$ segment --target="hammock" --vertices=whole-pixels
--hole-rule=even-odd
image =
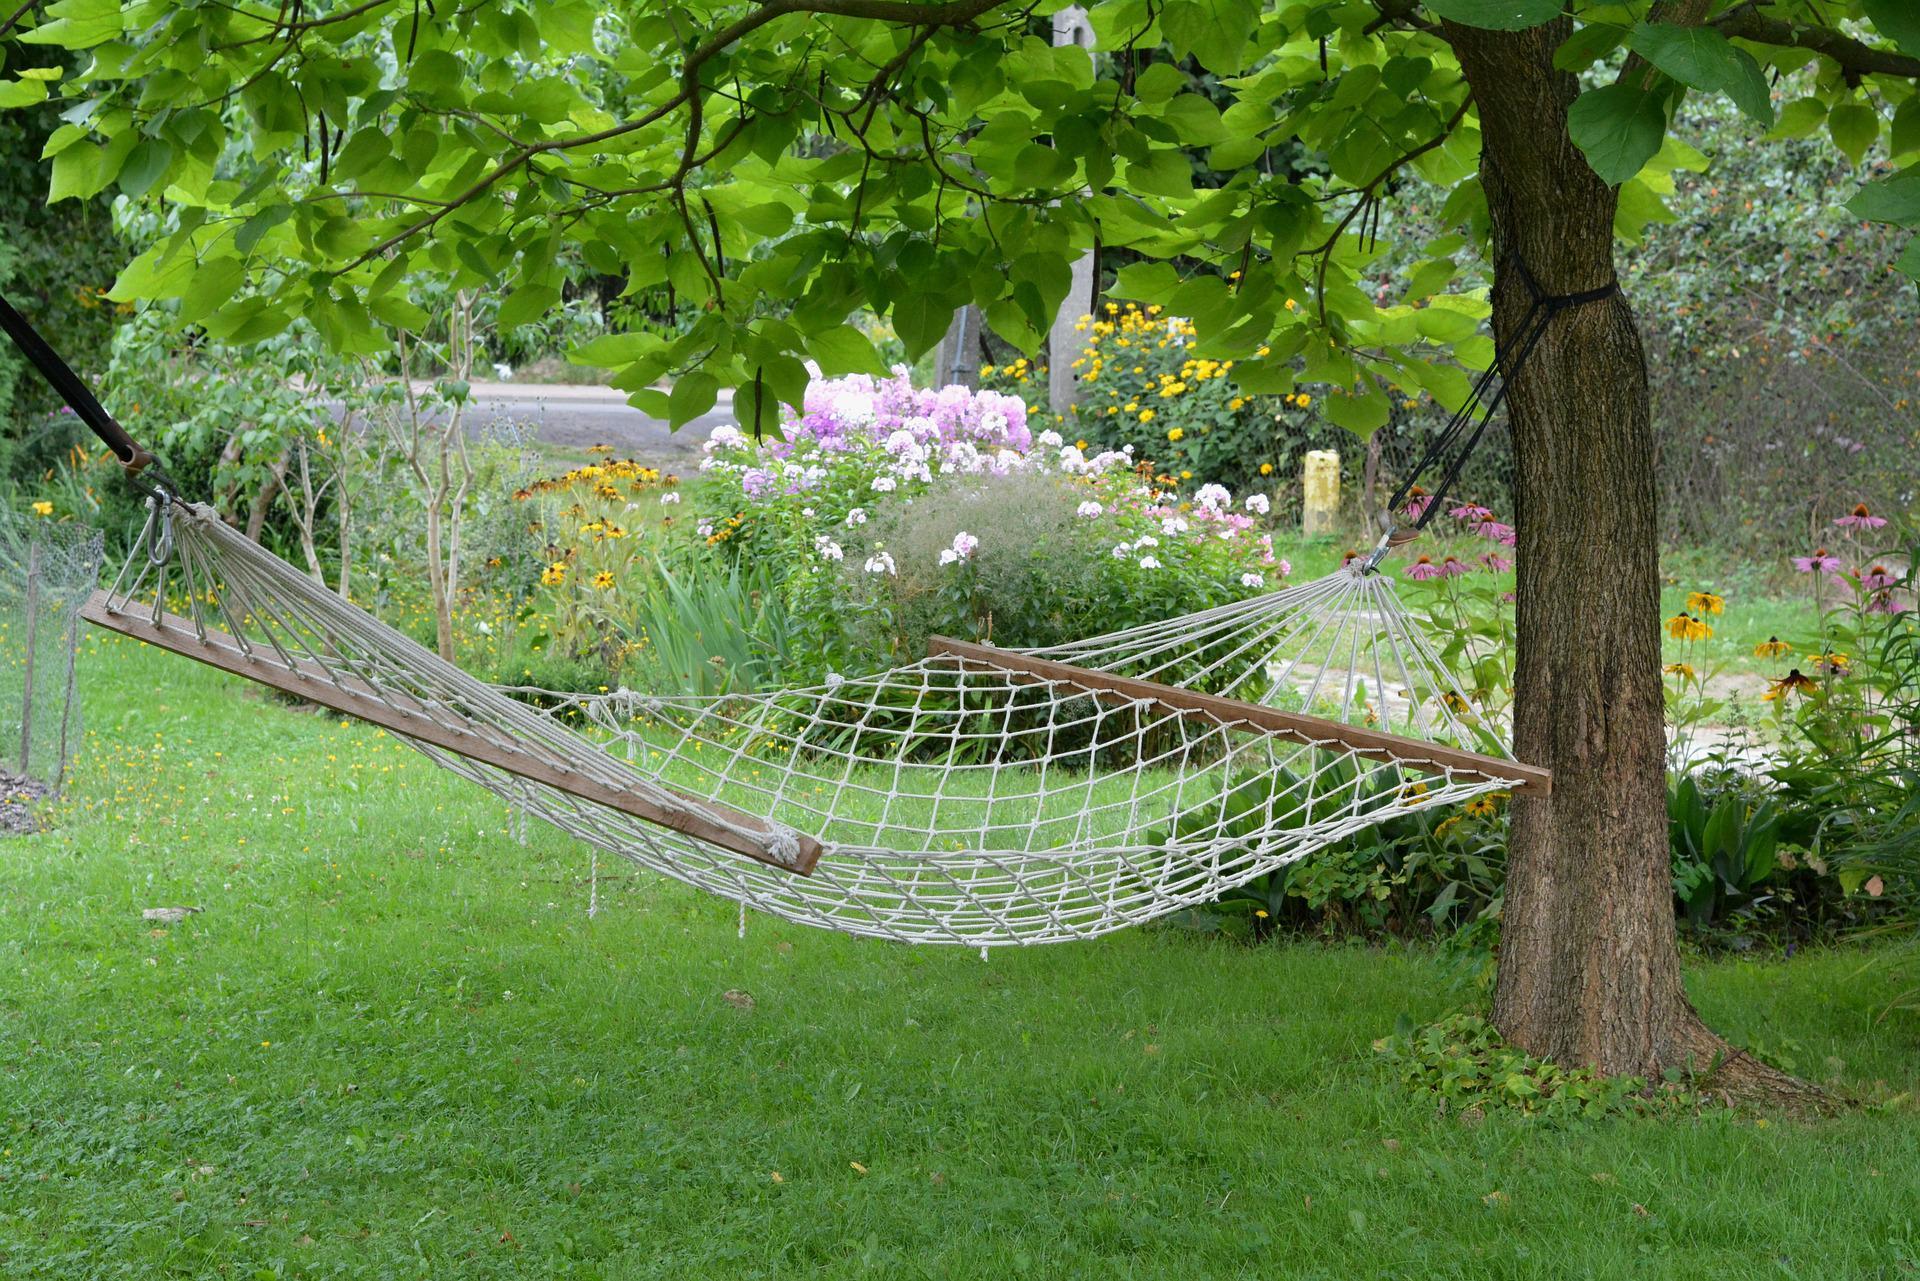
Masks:
[[[390,729],[453,772],[603,851],[781,918],[859,935],[980,947],[1089,938],[1207,901],[1382,820],[1502,791],[1544,795],[1550,776],[1499,754],[1443,745],[1476,739],[1462,699],[1384,579],[1356,563],[1314,583],[1051,650],[1020,651],[936,638],[926,659],[883,673],[772,693],[704,697],[564,696],[547,712],[473,677],[353,606],[226,525],[212,509],[156,496],[126,569],[82,609],[89,621]],[[584,718],[598,733],[583,735],[566,722]]]
[[[117,581],[82,606],[88,621],[389,729],[444,767],[585,842],[667,876],[793,922],[896,941],[986,947],[1086,939],[1206,902],[1374,824],[1498,792],[1547,795],[1549,772],[1513,761],[1455,686],[1376,566],[1390,543],[1313,583],[1067,645],[1025,652],[936,637],[925,659],[887,671],[798,689],[710,697],[548,694],[547,711],[475,678],[337,596],[163,484],[149,485],[149,516]],[[2,298],[0,324],[135,477],[152,461]]]

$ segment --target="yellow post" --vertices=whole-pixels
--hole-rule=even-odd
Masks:
[[[1332,534],[1340,502],[1340,466],[1337,452],[1330,450],[1314,450],[1305,455],[1303,471],[1303,504],[1302,533],[1309,537]]]

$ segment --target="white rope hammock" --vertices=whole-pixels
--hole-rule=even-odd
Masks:
[[[208,507],[158,500],[120,579],[85,607],[91,621],[395,730],[438,763],[586,842],[665,875],[793,922],[900,941],[984,947],[1089,938],[1198,904],[1393,815],[1452,805],[1495,791],[1547,792],[1547,772],[1513,762],[1488,727],[1479,726],[1384,577],[1356,565],[1302,586],[1069,645],[1021,652],[937,639],[928,658],[890,671],[780,692],[704,697],[552,695],[548,712],[464,673],[231,530]]]

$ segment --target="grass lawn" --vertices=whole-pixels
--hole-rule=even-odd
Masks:
[[[374,730],[270,703],[235,680],[96,632],[83,661],[92,751],[53,831],[0,845],[0,1274],[9,1277],[1227,1277],[1902,1277],[1920,1267],[1920,1017],[1890,1004],[1912,982],[1911,948],[1693,966],[1694,998],[1717,1027],[1884,1104],[1820,1122],[1733,1115],[1551,1127],[1506,1119],[1446,1120],[1386,1082],[1368,1047],[1404,1013],[1424,1022],[1474,999],[1431,952],[1300,945],[1252,948],[1145,930],[1092,944],[977,955],[864,943],[759,920],[738,940],[731,906],[652,878],[603,880],[601,915],[585,917],[585,850],[545,832],[517,846],[500,805]],[[206,910],[169,929],[140,920],[140,908],[188,904]]]

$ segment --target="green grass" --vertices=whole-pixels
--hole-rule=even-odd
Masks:
[[[1465,1126],[1389,1084],[1368,1048],[1402,1013],[1422,1022],[1473,1000],[1431,952],[1300,945],[1252,948],[1145,930],[1086,945],[976,955],[860,942],[757,919],[737,940],[733,908],[654,878],[603,880],[601,916],[585,917],[585,851],[549,833],[515,845],[502,806],[375,731],[256,698],[239,682],[121,640],[92,637],[84,663],[92,753],[52,832],[0,845],[0,1274],[9,1277],[1408,1277],[1903,1277],[1920,1267],[1920,1125],[1913,1107],[1920,1019],[1896,1006],[1907,950],[1846,951],[1693,966],[1692,993],[1716,1026],[1885,1105],[1815,1122],[1737,1115],[1549,1127],[1497,1117]],[[138,910],[180,903],[206,911],[157,932]]]

